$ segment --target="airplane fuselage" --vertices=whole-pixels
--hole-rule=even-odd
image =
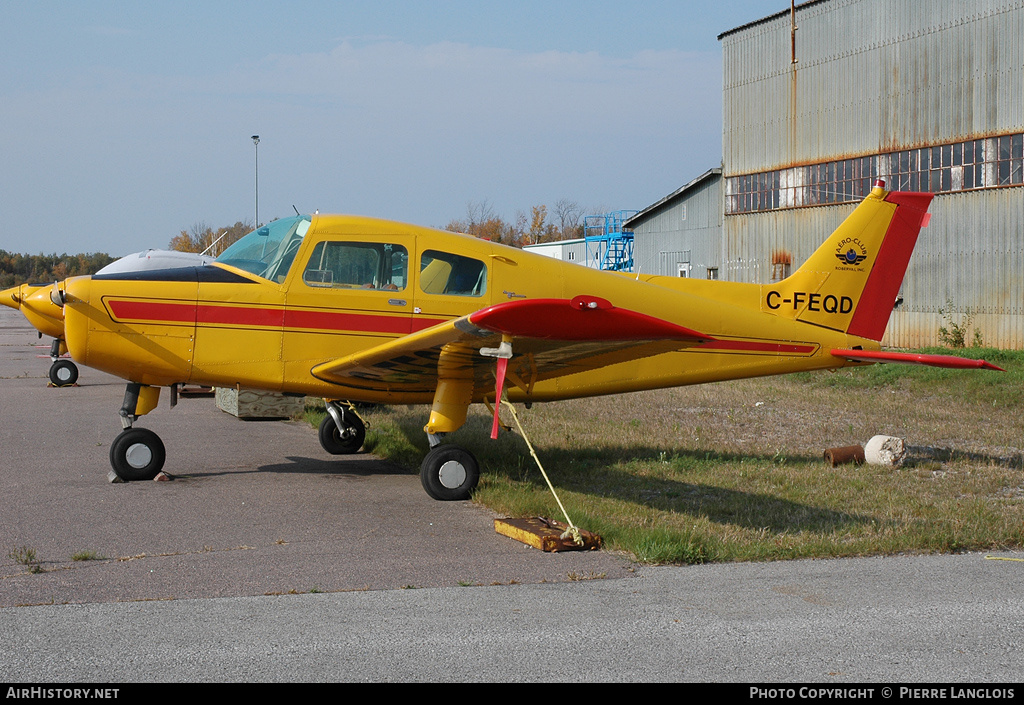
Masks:
[[[144,385],[165,386],[181,383],[253,388],[355,401],[429,404],[434,392],[384,388],[368,389],[325,381],[310,374],[313,367],[501,303],[526,299],[568,299],[583,293],[603,298],[618,306],[699,331],[713,339],[698,345],[683,346],[663,341],[638,360],[632,353],[586,373],[534,379],[527,389],[510,388],[511,399],[540,401],[689,384],[844,365],[828,353],[832,347],[877,347],[877,343],[786,316],[794,298],[760,285],[635,276],[596,270],[466,236],[368,218],[316,215],[294,253],[290,266],[266,278],[227,263],[194,268],[68,279],[64,327],[73,359]],[[808,292],[799,307],[834,308],[834,316],[844,316],[844,302]],[[560,321],[556,319],[539,322],[557,339]]]

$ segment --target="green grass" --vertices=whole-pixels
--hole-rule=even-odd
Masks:
[[[106,560],[106,558],[95,551],[89,550],[80,550],[71,555],[72,561],[76,562],[98,560]]]
[[[1005,373],[945,370],[907,365],[878,365],[826,373],[805,374],[539,405],[518,413],[573,522],[602,536],[608,549],[624,551],[647,563],[697,563],[1019,548],[1024,545],[1024,482],[1020,449],[1024,442],[1024,354],[971,348],[956,353],[982,357],[1007,369]],[[490,418],[484,409],[474,407],[465,426],[447,439],[473,450],[485,470],[473,500],[507,516],[544,516],[563,519],[521,437],[505,432],[495,442],[489,439]],[[415,472],[428,446],[422,430],[428,408],[378,407],[363,414],[370,423],[366,448]],[[874,434],[900,435],[913,449],[903,468],[864,465],[832,468],[821,459],[824,449],[865,442]]]
[[[945,348],[929,348],[916,351],[930,354],[949,355],[973,359],[983,359],[1007,370],[1001,373],[992,374],[915,365],[881,364],[849,368],[831,373],[800,373],[792,377],[814,384],[843,389],[902,389],[912,392],[923,392],[945,384],[954,385],[961,394],[970,396],[981,395],[988,400],[998,400],[1008,405],[1018,405],[1024,402],[1024,354],[1014,351],[1006,351],[990,348],[967,348],[952,350]]]
[[[34,574],[44,572],[40,563],[35,549],[25,546],[13,548],[8,554],[8,558],[18,564],[25,566],[28,572]]]

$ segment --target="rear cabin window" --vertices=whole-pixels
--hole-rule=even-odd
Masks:
[[[426,250],[421,257],[419,282],[423,293],[480,297],[486,292],[487,269],[484,263],[478,260],[454,254],[432,250]]]
[[[406,288],[408,277],[408,253],[405,247],[396,244],[351,242],[321,242],[316,245],[304,272],[303,281],[310,287],[339,289],[350,288],[400,291]]]

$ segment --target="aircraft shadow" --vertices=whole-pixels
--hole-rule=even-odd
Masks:
[[[173,474],[174,478],[193,479],[230,475],[267,473],[278,474],[315,475],[342,477],[360,477],[398,475],[409,475],[410,471],[386,460],[362,452],[354,455],[341,456],[337,459],[314,458],[298,456],[286,456],[285,462],[264,465],[254,468],[232,468],[185,471]]]
[[[638,478],[627,466],[632,462],[679,462],[691,466],[708,463],[746,462],[764,466],[778,463],[778,458],[768,455],[697,450],[672,450],[666,455],[665,449],[635,445],[598,448],[538,448],[537,452],[555,486],[597,498],[610,498],[673,513],[704,517],[713,522],[772,532],[812,531],[823,532],[872,523],[875,518],[794,501],[763,493],[671,479]],[[490,430],[486,420],[470,418],[464,428],[448,439],[478,454],[483,472],[547,487],[519,434],[502,433],[498,441],[486,440]],[[820,456],[788,455],[785,461],[795,463],[816,462],[824,464]],[[403,430],[412,444],[419,442],[421,434],[411,428]],[[489,449],[485,443],[497,444]]]
[[[774,532],[810,531],[823,532],[871,523],[873,517],[803,503],[767,494],[679,480],[647,478],[641,482],[627,469],[601,458],[599,451],[578,451],[548,450],[543,452],[542,459],[553,482],[575,492],[603,498],[613,498],[658,510],[701,517],[716,523]],[[772,456],[694,451],[677,451],[666,461],[663,450],[634,446],[614,449],[613,455],[643,462],[726,462],[741,460],[769,465],[775,460]],[[788,462],[821,461],[814,457],[789,456]],[[544,481],[533,471],[528,479],[539,486]],[[559,468],[570,469],[558,479]]]
[[[349,476],[364,477],[373,476],[406,475],[411,474],[408,470],[386,460],[381,459],[368,453],[361,453],[340,457],[336,459],[328,459],[293,456],[286,457],[289,462],[260,466],[256,472],[265,473],[330,475],[340,477]]]

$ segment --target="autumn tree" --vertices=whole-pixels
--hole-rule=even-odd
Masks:
[[[468,204],[465,218],[450,221],[443,229],[468,234],[484,239],[516,247],[538,243],[583,237],[584,229],[582,224],[583,210],[574,200],[560,199],[554,206],[554,222],[548,222],[548,207],[544,204],[531,207],[529,215],[519,210],[513,223],[508,223],[496,215],[492,206],[486,201],[472,202]]]
[[[529,230],[526,236],[527,244],[533,244],[561,239],[559,230],[554,224],[547,222],[547,205],[533,206],[531,217]]]
[[[583,227],[581,221],[583,217],[583,209],[579,206],[577,202],[563,198],[556,202],[554,208],[554,218],[558,221],[559,239],[574,239],[583,237]]]
[[[195,223],[189,231],[182,231],[170,240],[169,249],[184,252],[206,253],[215,256],[219,255],[225,249],[253,229],[250,222],[237,221],[234,225],[215,229],[209,227],[204,223]]]

